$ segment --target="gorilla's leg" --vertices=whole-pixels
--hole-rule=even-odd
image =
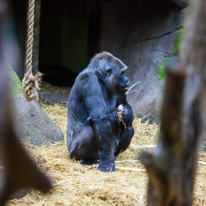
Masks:
[[[116,156],[121,152],[122,152],[128,148],[131,142],[131,140],[134,134],[134,129],[132,126],[128,128],[127,129],[122,131],[120,136],[119,139],[119,143],[115,150],[115,156]]]
[[[70,157],[73,159],[86,161],[91,162],[95,161],[99,159],[99,150],[98,145],[94,136],[94,134],[92,129],[90,126],[86,126],[79,129],[79,130],[75,132],[72,138],[70,145],[68,145],[68,149],[70,153]]]

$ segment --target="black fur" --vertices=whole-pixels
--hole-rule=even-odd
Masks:
[[[125,74],[127,67],[122,61],[107,52],[102,52],[92,58],[87,68],[80,73],[76,79],[70,94],[68,102],[67,119],[67,145],[71,158],[86,161],[95,161],[100,159],[98,170],[105,172],[114,171],[115,169],[114,159],[116,155],[128,148],[129,145],[134,134],[134,128],[132,127],[133,115],[132,109],[127,101],[125,92],[129,86],[129,82]],[[117,110],[120,110],[122,118],[125,124],[117,122]],[[118,108],[119,104],[124,106],[120,109]]]

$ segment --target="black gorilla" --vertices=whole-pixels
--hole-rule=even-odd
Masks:
[[[123,151],[127,149],[134,134],[134,128],[132,127],[133,117],[133,111],[126,99],[126,92],[129,86],[129,81],[125,74],[127,67],[122,61],[111,54],[107,52],[102,52],[94,56],[89,63],[88,67],[81,72],[76,79],[68,100],[67,117],[67,147],[70,153],[71,158],[87,162],[100,160],[98,169],[104,172],[115,171],[114,157]],[[118,121],[117,115],[120,114],[122,121]]]

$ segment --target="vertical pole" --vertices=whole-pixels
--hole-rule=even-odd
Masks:
[[[40,24],[41,8],[41,0],[35,0],[34,23],[34,34],[33,39],[34,37],[33,44],[33,55],[32,66],[32,70],[33,74],[36,74],[38,72],[39,68],[39,50],[40,34]]]

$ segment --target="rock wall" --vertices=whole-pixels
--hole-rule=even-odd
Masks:
[[[174,56],[174,47],[178,32],[182,28],[184,15],[186,10],[185,5],[185,1],[153,1],[119,0],[111,3],[103,3],[102,8],[102,18],[101,41],[101,50],[109,51],[124,61],[128,65],[129,69],[127,74],[130,80],[131,85],[140,82],[133,89],[133,91],[127,95],[129,102],[133,108],[135,115],[157,121],[163,92],[164,80],[159,80],[158,75],[158,69],[162,63],[166,58]]]

